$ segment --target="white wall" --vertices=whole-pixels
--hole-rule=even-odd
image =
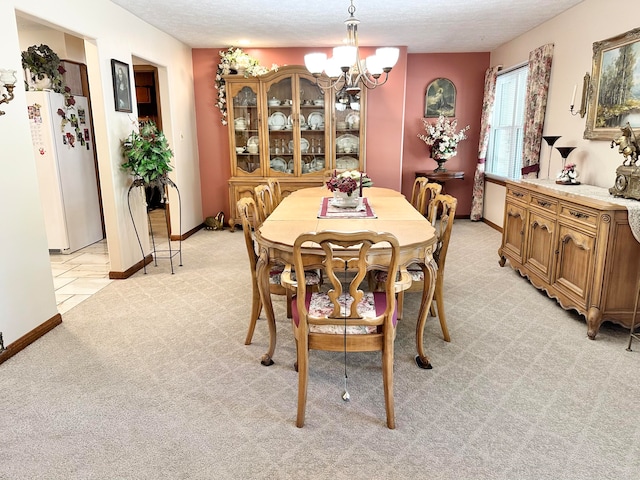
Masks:
[[[496,49],[491,55],[491,65],[502,64],[505,68],[528,60],[528,53],[543,44],[554,43],[554,50],[549,95],[543,135],[562,135],[555,146],[576,146],[569,159],[577,164],[581,182],[604,187],[612,187],[615,177],[615,170],[622,162],[622,156],[610,147],[609,141],[583,140],[586,118],[569,114],[569,106],[574,85],[578,85],[575,109],[579,109],[582,82],[585,72],[591,74],[593,53],[592,46],[594,42],[604,40],[638,27],[638,9],[634,2],[626,0],[587,0],[516,39]],[[485,199],[485,218],[493,223],[503,226],[502,212],[495,204],[504,202],[504,186],[501,191],[491,188]],[[544,141],[541,149],[540,178],[546,177],[549,157],[549,148]],[[558,152],[554,151],[551,156],[551,177],[561,169],[562,161]],[[488,194],[499,192],[499,196]]]
[[[112,271],[125,271],[140,260],[141,256],[127,207],[126,194],[131,180],[121,169],[120,142],[133,128],[137,114],[116,112],[114,108],[110,60],[114,58],[132,65],[132,56],[143,58],[161,68],[161,86],[163,127],[175,155],[172,178],[180,188],[182,199],[182,234],[201,224],[202,216],[195,122],[191,49],[106,0],[56,0],[3,0],[0,4],[0,68],[10,68],[21,72],[20,45],[16,14],[34,19],[56,31],[65,32],[55,46],[66,49],[63,56],[77,60],[83,43],[89,76],[106,226]],[[5,258],[0,267],[0,331],[4,333],[5,344],[10,344],[57,314],[43,219],[39,199],[24,92],[20,87],[15,89],[16,98],[9,104],[0,106],[7,114],[0,117],[0,163],[3,173],[0,177],[0,202],[3,210],[2,249]],[[138,196],[137,214],[144,223],[144,208]],[[37,32],[29,32],[34,43],[47,43],[37,41]],[[178,225],[172,225],[174,234],[178,232]],[[51,41],[56,35],[47,35]],[[177,219],[177,212],[170,217]]]

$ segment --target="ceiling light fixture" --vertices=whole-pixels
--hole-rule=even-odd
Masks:
[[[354,17],[355,7],[352,0],[348,10],[350,17],[344,22],[347,27],[347,40],[346,45],[333,48],[333,57],[329,58],[323,53],[311,53],[304,56],[306,67],[316,80],[316,84],[323,90],[333,89],[340,94],[346,94],[353,97],[358,97],[363,87],[373,89],[387,82],[389,73],[398,60],[400,49],[391,47],[378,48],[375,55],[367,57],[365,61],[361,60],[358,42],[357,27],[360,21]],[[384,72],[384,80],[380,79]]]

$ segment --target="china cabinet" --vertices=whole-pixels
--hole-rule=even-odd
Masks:
[[[230,225],[233,230],[240,219],[236,211],[236,203],[241,197],[252,195],[255,186],[266,182],[267,177],[276,177],[279,181],[284,196],[298,189],[322,185],[325,170],[342,169],[365,169],[365,93],[357,100],[349,97],[337,95],[334,90],[323,91],[303,66],[286,66],[261,76],[245,78],[241,75],[229,75],[224,77],[226,85],[231,172],[229,181]]]
[[[528,278],[532,284],[557,300],[563,308],[576,310],[587,319],[588,337],[594,340],[602,321],[607,320],[629,327],[633,316],[636,279],[636,259],[640,257],[640,244],[634,237],[629,225],[628,214],[626,207],[587,196],[557,190],[529,182],[507,181],[502,243],[499,251],[501,267],[508,260],[512,267]]]

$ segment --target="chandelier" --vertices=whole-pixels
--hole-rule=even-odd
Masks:
[[[352,0],[351,4],[348,10],[350,16],[345,22],[347,29],[347,40],[345,45],[333,48],[333,57],[329,58],[323,53],[312,53],[305,55],[304,59],[306,68],[315,77],[316,83],[321,89],[321,91],[333,89],[337,92],[337,98],[345,103],[349,97],[358,98],[362,88],[373,89],[387,82],[389,73],[398,60],[400,49],[389,47],[377,49],[375,55],[369,56],[364,62],[360,57],[357,30],[360,21],[354,17],[355,7]],[[381,80],[383,72],[385,77]]]

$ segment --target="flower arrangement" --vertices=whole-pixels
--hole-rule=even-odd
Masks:
[[[232,73],[241,73],[247,78],[250,76],[259,76],[273,70],[277,71],[279,65],[273,64],[271,69],[261,66],[257,60],[246,53],[240,48],[231,46],[225,51],[219,51],[220,63],[218,64],[215,82],[215,87],[218,91],[218,99],[215,106],[220,110],[222,116],[221,121],[223,125],[227,125],[227,109],[225,81],[222,77]]]
[[[456,154],[457,147],[459,142],[467,138],[465,133],[470,127],[468,125],[456,133],[457,124],[457,120],[451,122],[441,114],[436,123],[432,124],[426,119],[422,119],[426,133],[417,135],[431,150],[431,157],[435,159],[447,160]]]
[[[349,196],[358,189],[361,196],[363,188],[371,187],[373,184],[372,180],[368,177],[366,173],[355,170],[351,171],[345,171],[338,174],[335,171],[333,175],[326,183],[327,187],[331,192],[341,192],[345,193]]]
[[[578,173],[576,170],[576,163],[569,163],[564,166],[562,171],[558,175],[556,182],[561,183],[567,184],[572,183],[572,184],[577,183]]]

